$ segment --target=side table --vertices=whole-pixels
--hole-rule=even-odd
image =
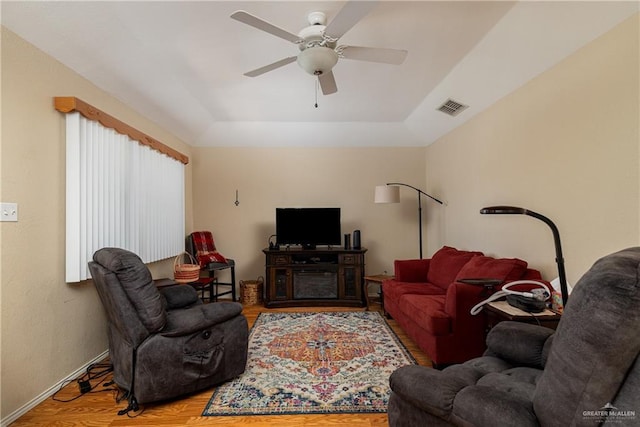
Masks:
[[[384,313],[384,299],[382,293],[382,289],[381,285],[384,280],[392,279],[395,277],[384,274],[380,274],[378,275],[364,276],[363,288],[363,292],[365,299],[366,306],[364,311],[369,311],[369,304],[370,304],[368,291],[371,284],[376,284],[380,285],[380,292],[381,290],[380,298],[380,302]]]
[[[487,320],[487,331],[501,321],[514,321],[527,323],[547,327],[555,330],[561,318],[561,314],[555,312],[548,309],[538,313],[530,313],[509,305],[506,301],[494,301],[485,305]]]

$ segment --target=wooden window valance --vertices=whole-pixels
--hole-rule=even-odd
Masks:
[[[87,119],[97,121],[105,127],[113,129],[118,132],[129,137],[186,165],[189,161],[189,157],[153,138],[125,123],[91,105],[75,97],[54,97],[54,103],[55,109],[63,113],[78,112]]]

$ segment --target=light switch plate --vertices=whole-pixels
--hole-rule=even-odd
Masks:
[[[0,203],[0,222],[18,222],[18,203]]]

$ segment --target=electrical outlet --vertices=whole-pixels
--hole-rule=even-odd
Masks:
[[[0,203],[0,221],[5,222],[18,222],[18,203]]]

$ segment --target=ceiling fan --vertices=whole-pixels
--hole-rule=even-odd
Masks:
[[[337,86],[332,69],[340,58],[398,65],[404,62],[407,54],[406,50],[337,45],[338,40],[377,5],[375,1],[360,1],[354,0],[348,2],[327,26],[326,21],[326,15],[322,12],[313,12],[308,15],[309,26],[302,29],[297,35],[289,32],[244,11],[240,10],[233,13],[231,18],[298,45],[300,51],[297,55],[288,57],[243,74],[249,77],[255,77],[276,69],[295,61],[308,73],[317,76],[323,94],[328,95],[337,92]]]

